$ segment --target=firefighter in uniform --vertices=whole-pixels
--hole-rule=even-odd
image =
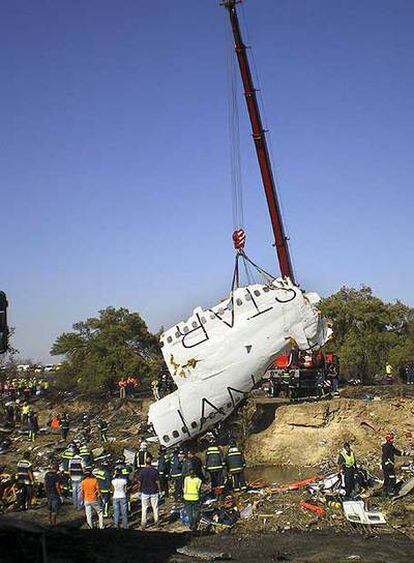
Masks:
[[[119,472],[122,476],[124,478],[128,481],[129,480],[129,476],[131,472],[127,465],[126,466],[125,457],[122,455],[117,459],[115,464],[114,469],[113,477],[115,477],[115,473]]]
[[[60,419],[60,428],[63,440],[66,441],[69,430],[70,422],[69,424],[69,419],[67,414],[64,410]]]
[[[345,442],[343,449],[339,453],[338,462],[340,473],[342,477],[343,483],[345,490],[345,497],[349,499],[352,495],[354,491],[355,483],[356,469],[356,460],[355,455],[348,442]]]
[[[76,449],[75,445],[71,442],[64,451],[61,456],[61,467],[63,478],[62,488],[66,495],[70,490],[70,482],[68,466],[69,468],[69,462],[74,456]]]
[[[387,496],[393,496],[395,493],[396,478],[395,469],[395,456],[401,456],[406,454],[398,449],[393,445],[394,437],[393,433],[388,433],[385,437],[385,442],[382,446],[382,469],[384,477],[383,494]]]
[[[109,468],[105,462],[101,462],[92,472],[96,478],[98,482],[100,492],[103,505],[103,509],[104,517],[109,517],[109,507],[110,499],[111,483],[112,477]]]
[[[30,452],[27,452],[24,458],[19,461],[17,465],[17,482],[20,486],[22,491],[22,509],[27,510],[31,508],[33,500],[33,493],[34,477],[32,467],[30,460]]]
[[[90,440],[91,428],[89,415],[87,413],[83,413],[82,418],[82,431],[85,437],[85,440],[88,441]]]
[[[211,487],[212,491],[223,486],[224,482],[224,469],[225,465],[221,449],[218,446],[215,442],[206,450],[205,459],[205,471],[209,474],[211,482]]]
[[[174,498],[177,502],[181,500],[183,489],[183,478],[182,467],[184,456],[183,452],[178,451],[180,450],[175,450],[172,455],[171,463],[170,476],[172,482],[174,487]]]
[[[92,454],[87,447],[85,442],[83,442],[80,447],[79,449],[79,453],[82,459],[85,471],[90,471],[92,470],[93,458]]]
[[[98,417],[97,423],[100,433],[100,438],[102,443],[107,443],[108,441],[107,434],[108,428],[108,424],[102,417]]]
[[[157,466],[158,472],[159,472],[160,480],[161,491],[167,496],[169,495],[169,480],[171,460],[171,455],[167,454],[165,446],[160,446],[159,450],[159,454]]]
[[[82,510],[81,487],[81,483],[84,473],[84,466],[82,458],[79,453],[75,449],[73,457],[69,460],[68,465],[68,471],[72,492],[72,500],[74,508],[79,511]]]
[[[247,490],[247,487],[244,475],[244,469],[246,465],[244,457],[241,451],[234,440],[230,441],[228,450],[226,458],[226,463],[227,471],[231,480],[232,489],[236,492],[243,491]]]

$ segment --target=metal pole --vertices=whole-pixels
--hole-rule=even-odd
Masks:
[[[263,184],[270,216],[274,237],[274,245],[276,249],[279,265],[282,276],[290,278],[294,282],[294,276],[290,253],[281,214],[280,204],[278,200],[266,138],[266,133],[263,127],[255,89],[251,73],[245,46],[241,34],[236,7],[238,0],[224,0],[222,4],[228,12],[235,42],[235,48],[244,89],[244,94],[252,129],[252,134],[256,149]]]

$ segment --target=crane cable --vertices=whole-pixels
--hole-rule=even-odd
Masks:
[[[227,79],[228,85],[227,89],[228,99],[228,126],[230,157],[230,169],[232,193],[232,203],[233,225],[235,231],[244,228],[243,188],[241,169],[240,134],[239,114],[237,90],[237,73],[236,62],[234,54],[234,47],[232,34],[229,26],[226,24],[227,54]]]
[[[243,251],[246,237],[244,226],[243,184],[242,180],[241,163],[240,138],[240,124],[238,100],[237,77],[237,65],[234,50],[234,41],[230,26],[226,25],[227,61],[227,91],[228,113],[229,152],[230,160],[231,194],[232,207],[233,229],[233,242],[236,253],[235,258],[235,263],[231,287],[232,293],[239,285],[240,278],[239,263],[240,258],[243,258]],[[246,261],[243,259],[244,270],[248,283],[251,284],[252,276]]]

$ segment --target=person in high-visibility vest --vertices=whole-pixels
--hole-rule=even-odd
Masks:
[[[190,469],[190,474],[184,478],[183,495],[185,509],[189,519],[189,524],[190,530],[195,531],[197,528],[200,510],[200,491],[202,483],[201,479],[195,475],[194,469]]]
[[[354,453],[349,443],[345,441],[343,449],[339,452],[338,463],[340,472],[342,479],[343,485],[345,489],[345,498],[352,498],[353,492],[354,492],[356,472],[357,468],[356,463],[356,458]]]
[[[386,378],[386,382],[389,384],[393,384],[394,369],[392,365],[388,362],[386,362],[385,369]]]
[[[30,410],[30,407],[26,401],[21,408],[22,419],[21,424],[22,422],[22,426],[27,426],[28,418]]]

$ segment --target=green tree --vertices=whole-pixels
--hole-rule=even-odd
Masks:
[[[163,361],[158,342],[157,336],[150,333],[144,321],[138,313],[133,313],[125,308],[108,307],[100,312],[98,316],[73,324],[73,332],[65,332],[57,338],[52,347],[51,354],[65,356],[58,378],[61,385],[65,387],[76,387],[85,392],[101,392],[108,389],[114,381],[125,375],[137,376],[141,381],[156,377],[163,366]]]
[[[413,351],[414,347],[413,335],[414,331],[414,310],[398,301],[394,303],[386,303],[374,295],[370,287],[363,286],[359,289],[343,287],[338,292],[322,301],[321,306],[321,313],[332,321],[334,336],[333,340],[329,346],[339,357],[342,375],[349,378],[357,376],[368,382],[377,374],[383,374],[386,361],[390,361],[397,370],[404,367]]]

